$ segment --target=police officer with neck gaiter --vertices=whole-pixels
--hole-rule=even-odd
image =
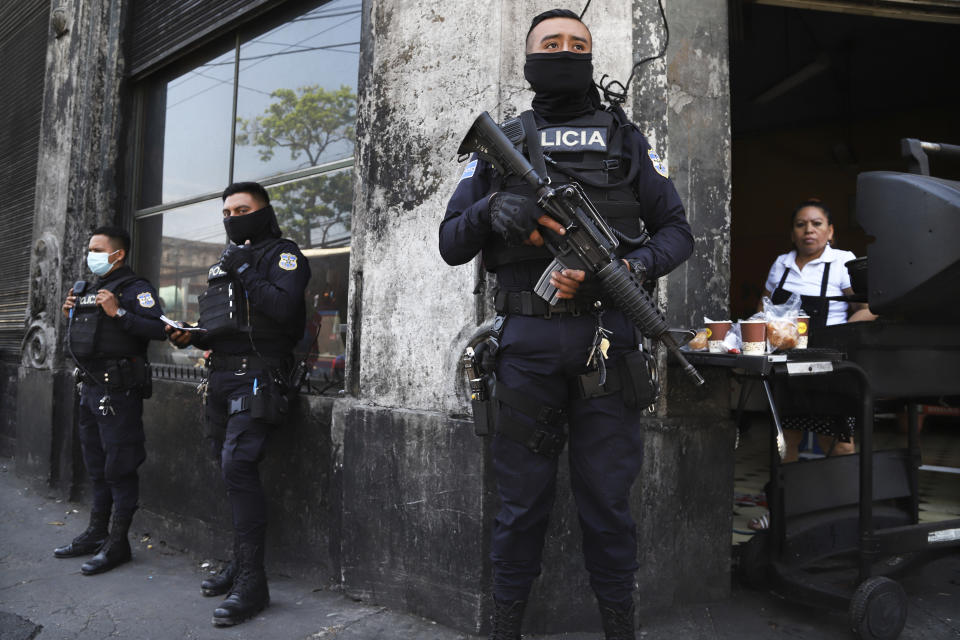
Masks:
[[[548,279],[559,292],[559,302],[552,306],[533,291],[552,259],[539,230],[546,228],[561,235],[565,231],[541,209],[531,188],[517,176],[503,176],[481,158],[472,158],[463,173],[440,226],[440,253],[449,265],[465,264],[481,252],[483,267],[496,274],[495,309],[503,319],[495,367],[495,422],[491,450],[501,505],[493,526],[491,557],[494,570],[492,640],[517,640],[531,585],[540,572],[541,555],[556,484],[557,458],[567,446],[572,489],[578,507],[585,563],[598,602],[607,639],[634,639],[634,573],[638,567],[636,529],[629,510],[629,491],[642,466],[642,435],[638,421],[650,397],[639,395],[652,384],[647,370],[634,364],[645,361],[633,325],[581,270],[553,270]],[[651,236],[647,244],[621,242],[621,258],[641,279],[652,280],[671,271],[689,257],[694,245],[683,207],[662,161],[619,107],[603,108],[592,78],[592,35],[574,12],[554,9],[536,16],[527,35],[524,74],[535,93],[531,111],[521,114],[522,134],[514,142],[535,168],[556,183],[579,183],[609,225],[628,238],[640,238],[643,224]],[[606,375],[598,378],[601,359]]]
[[[97,282],[78,281],[70,290],[61,309],[68,320],[67,351],[76,360],[80,394],[78,428],[84,465],[94,487],[89,527],[69,544],[55,549],[54,555],[59,558],[96,554],[80,567],[85,576],[107,571],[132,559],[128,531],[138,505],[139,481],[137,470],[146,458],[142,417],[143,399],[150,397],[151,379],[146,355],[149,339],[166,339],[157,294],[150,282],[134,273],[126,264],[131,240],[124,229],[106,226],[95,229],[89,242],[87,264]]]
[[[266,190],[256,182],[232,183],[223,193],[223,221],[230,243],[218,262],[208,270],[208,289],[199,297],[201,333],[169,329],[171,342],[182,347],[190,344],[212,351],[208,359],[209,375],[204,396],[207,434],[219,459],[232,511],[234,538],[233,559],[219,574],[200,583],[205,596],[228,595],[212,615],[214,626],[236,625],[263,610],[270,601],[264,565],[264,547],[267,522],[266,501],[257,466],[265,454],[268,434],[286,419],[288,384],[293,364],[292,350],[304,333],[306,313],[304,296],[311,269],[295,242],[283,238]]]

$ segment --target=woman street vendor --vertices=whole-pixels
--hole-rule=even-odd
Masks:
[[[811,334],[826,326],[847,322],[872,320],[876,318],[863,303],[850,303],[841,298],[853,294],[849,275],[845,263],[857,257],[851,252],[832,248],[834,230],[829,209],[819,200],[811,199],[798,204],[792,215],[791,241],[795,249],[778,257],[769,270],[763,294],[775,304],[784,304],[794,293],[801,297],[801,307],[810,318],[809,330]],[[853,417],[833,415],[807,415],[809,404],[800,397],[810,393],[811,389],[796,389],[792,394],[794,402],[787,402],[783,414],[787,450],[783,463],[797,461],[799,447],[804,431],[816,431],[822,451],[829,455],[845,455],[856,453],[852,437]],[[768,516],[764,515],[749,523],[752,529],[762,529],[768,527]],[[763,310],[762,301],[758,310]]]

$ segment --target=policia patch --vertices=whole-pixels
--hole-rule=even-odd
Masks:
[[[290,253],[281,253],[278,264],[281,269],[292,271],[297,269],[297,255]]]

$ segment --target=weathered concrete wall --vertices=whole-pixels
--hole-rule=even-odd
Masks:
[[[494,497],[484,443],[472,434],[472,424],[436,413],[391,410],[360,405],[344,406],[345,414],[335,414],[335,419],[348,424],[343,443],[343,526],[342,551],[344,584],[351,595],[422,615],[454,627],[478,629],[488,614],[485,590],[479,587],[490,582],[489,565],[485,558],[491,523],[488,517]]]
[[[66,9],[69,31],[58,39],[50,29],[38,167],[28,319],[18,383],[18,420],[17,471],[44,479],[67,492],[75,474],[72,435],[72,415],[73,397],[63,345],[66,324],[60,310],[64,295],[81,271],[89,232],[95,225],[120,221],[114,206],[117,185],[114,176],[121,133],[119,125],[123,63],[120,49],[125,3],[121,0],[73,0],[69,2],[52,1],[51,6]]]
[[[16,438],[16,418],[18,365],[0,362],[0,456],[10,457],[14,455]]]
[[[664,3],[670,31],[670,41],[666,59],[647,64],[637,79],[632,92],[634,117],[653,145],[663,156],[685,207],[696,240],[694,255],[660,284],[665,293],[667,316],[678,326],[701,326],[703,315],[728,314],[730,206],[731,174],[727,2],[720,0],[672,0]],[[638,46],[634,57],[643,58],[659,52],[665,32],[656,2],[634,0],[635,30]]]

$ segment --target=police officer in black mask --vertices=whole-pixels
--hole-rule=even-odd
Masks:
[[[80,394],[78,425],[83,460],[93,486],[93,500],[88,528],[69,544],[55,549],[54,555],[59,558],[96,554],[80,567],[85,576],[107,571],[132,559],[128,531],[138,505],[139,481],[137,470],[146,458],[142,417],[143,399],[149,397],[151,380],[146,354],[149,340],[166,338],[156,292],[150,282],[134,273],[126,264],[131,239],[125,230],[108,226],[95,229],[89,242],[88,267],[99,278],[93,283],[78,281],[70,290],[61,309],[68,319],[67,348],[77,364]]]
[[[264,566],[264,545],[267,522],[266,502],[258,471],[270,430],[285,421],[294,347],[303,335],[306,316],[304,293],[310,278],[310,267],[295,242],[283,238],[266,190],[256,182],[232,183],[223,193],[224,226],[231,242],[218,263],[209,269],[207,290],[200,296],[200,331],[168,329],[171,341],[178,346],[194,345],[212,352],[208,359],[209,373],[205,394],[207,432],[219,457],[233,516],[234,548],[231,562],[216,576],[203,581],[200,588],[207,597],[229,593],[213,614],[213,624],[219,626],[235,625],[259,613],[270,601]]]
[[[638,540],[629,510],[629,491],[642,466],[642,434],[637,424],[643,408],[629,402],[630,390],[650,383],[648,379],[613,374],[638,355],[635,327],[581,270],[565,269],[551,272],[550,283],[559,290],[560,302],[552,307],[535,293],[535,285],[552,261],[539,230],[546,228],[563,235],[564,229],[541,209],[531,188],[517,176],[503,176],[480,158],[472,158],[458,183],[440,227],[440,252],[449,265],[465,264],[482,251],[483,265],[497,274],[496,310],[504,319],[495,369],[497,416],[491,448],[501,506],[493,527],[494,605],[492,640],[520,639],[522,617],[532,582],[539,574],[544,537],[555,491],[557,460],[568,439],[572,489],[579,511],[585,560],[608,640],[635,638],[633,592]],[[520,115],[524,137],[517,144],[534,167],[548,173],[554,183],[578,182],[610,225],[629,238],[639,237],[642,222],[652,237],[646,245],[621,243],[621,258],[640,278],[649,280],[668,273],[690,256],[694,241],[681,202],[661,160],[619,107],[603,108],[592,79],[591,34],[575,13],[554,9],[536,16],[527,35],[525,75],[535,93],[530,111]],[[597,360],[603,359],[608,376],[603,385],[591,385]]]

